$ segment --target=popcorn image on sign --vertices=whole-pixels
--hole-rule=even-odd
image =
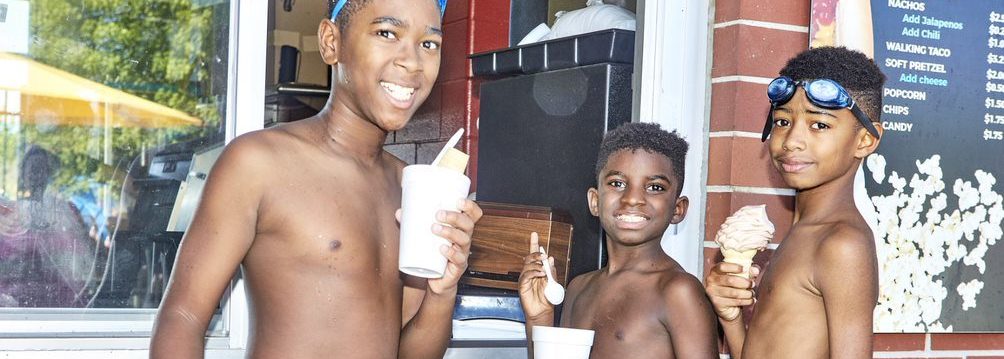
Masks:
[[[970,178],[946,178],[939,153],[913,162],[917,172],[902,174],[890,169],[884,156],[877,154],[868,157],[866,165],[871,174],[871,182],[888,185],[892,193],[871,196],[876,218],[875,237],[881,282],[878,301],[874,313],[874,331],[891,332],[951,332],[955,330],[947,313],[960,313],[994,307],[985,302],[993,299],[993,293],[984,293],[991,282],[985,282],[990,258],[987,253],[998,246],[1004,236],[1004,195],[993,189],[998,180],[993,173],[976,169]],[[978,299],[982,293],[986,295],[981,303]],[[949,299],[950,295],[957,296],[958,300]],[[961,274],[956,279],[953,271]]]

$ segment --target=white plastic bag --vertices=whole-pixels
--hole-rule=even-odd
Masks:
[[[556,20],[549,33],[540,39],[542,41],[571,36],[613,28],[635,31],[636,27],[635,14],[628,10],[615,5],[600,4],[564,13]]]
[[[541,23],[527,34],[517,45],[519,46],[527,44],[539,42],[542,37],[547,35],[550,31],[550,29],[545,23]]]

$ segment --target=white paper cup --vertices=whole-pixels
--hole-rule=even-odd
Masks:
[[[440,247],[451,243],[432,232],[433,223],[437,223],[435,216],[439,210],[458,211],[457,203],[466,197],[470,188],[470,179],[462,174],[445,168],[428,165],[412,165],[404,167],[402,181],[402,210],[400,232],[399,261],[399,270],[404,273],[423,278],[442,278],[448,261],[440,252]]]
[[[543,326],[533,326],[532,329],[533,350],[535,359],[588,359],[590,354],[595,332],[590,330],[566,328]]]

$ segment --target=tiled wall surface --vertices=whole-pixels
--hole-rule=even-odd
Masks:
[[[769,164],[766,150],[759,139],[768,105],[764,98],[766,85],[789,58],[807,47],[810,0],[720,0],[715,2],[712,84],[712,104],[710,130],[708,190],[706,222],[705,269],[721,259],[718,249],[712,240],[715,233],[728,215],[744,205],[766,203],[770,219],[778,225],[776,238],[784,238],[790,226],[794,201],[794,192],[786,188]],[[874,358],[913,358],[1004,359],[1004,333],[989,334],[877,334],[874,343]],[[761,266],[766,265],[775,246],[754,258]]]
[[[470,54],[508,47],[510,0],[451,0],[444,15],[444,41],[442,56],[443,60],[436,85],[429,97],[406,127],[388,138],[387,150],[409,163],[430,163],[449,137],[459,128],[465,128],[462,149],[471,155],[468,175],[473,181],[476,177],[478,131],[476,126],[479,110],[478,90],[479,82],[471,76],[471,61],[467,58]]]

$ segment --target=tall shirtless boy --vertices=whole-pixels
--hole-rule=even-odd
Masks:
[[[400,206],[403,162],[382,149],[388,132],[402,129],[429,94],[439,72],[442,39],[441,6],[434,0],[341,0],[329,6],[333,15],[319,24],[319,42],[322,59],[335,68],[334,86],[325,108],[312,118],[244,135],[234,140],[216,163],[195,219],[183,240],[166,297],[158,314],[150,355],[157,358],[202,358],[205,332],[221,295],[239,265],[243,269],[252,309],[248,356],[252,358],[442,358],[451,333],[451,319],[459,278],[466,268],[472,229],[482,212],[474,202],[465,200],[459,205],[461,212],[440,212],[432,231],[453,243],[440,249],[449,262],[444,278],[424,281],[398,273],[399,230],[394,213]]]

